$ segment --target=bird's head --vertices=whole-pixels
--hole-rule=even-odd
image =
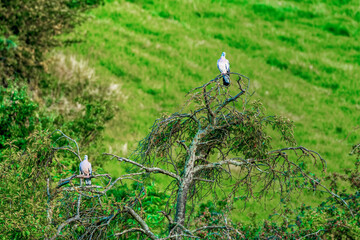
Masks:
[[[88,160],[88,156],[86,155],[84,156],[84,160],[88,161],[86,160]]]
[[[221,57],[225,57],[226,55],[225,51],[224,53],[223,51]]]

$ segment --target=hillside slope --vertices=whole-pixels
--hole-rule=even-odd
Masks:
[[[277,3],[268,1],[193,1],[189,0],[176,3],[168,1],[137,0],[123,1],[108,0],[106,4],[90,13],[90,19],[72,34],[64,38],[77,42],[61,50],[69,54],[74,54],[88,60],[91,66],[95,68],[98,81],[110,81],[119,95],[119,114],[106,129],[106,142],[110,152],[120,155],[127,155],[135,148],[137,141],[144,137],[152,123],[164,112],[178,111],[188,91],[215,77],[218,73],[216,62],[222,51],[226,52],[231,65],[231,70],[248,76],[251,80],[251,90],[255,92],[252,99],[260,99],[269,112],[286,116],[295,121],[295,134],[298,144],[318,151],[328,161],[328,171],[338,170],[353,165],[348,155],[352,145],[359,141],[359,130],[354,130],[360,123],[360,54],[359,27],[360,15],[356,1],[282,1]]]

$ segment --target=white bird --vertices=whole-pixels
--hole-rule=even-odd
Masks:
[[[92,175],[92,171],[91,164],[88,160],[88,156],[86,155],[85,154],[84,159],[80,164],[79,166],[80,172],[80,174],[87,176],[91,176]],[[91,178],[86,178],[85,181],[86,185],[91,185]]]
[[[230,84],[230,76],[228,74],[230,71],[230,65],[229,61],[225,58],[226,53],[224,52],[222,52],[222,54],[220,58],[217,62],[217,66],[219,70],[223,77],[223,83],[226,87],[227,86]]]

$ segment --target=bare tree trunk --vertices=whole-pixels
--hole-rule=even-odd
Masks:
[[[186,181],[187,179],[183,181],[182,181],[178,191],[178,195],[176,208],[176,212],[174,222],[175,224],[179,224],[184,225],[187,198],[189,189],[189,185],[190,185],[189,181]]]
[[[189,150],[189,156],[187,160],[185,165],[184,174],[182,178],[178,192],[176,211],[174,219],[174,225],[179,224],[183,226],[184,225],[186,209],[186,205],[188,197],[189,190],[192,183],[194,179],[194,173],[195,163],[197,156],[197,148],[200,141],[206,134],[208,132],[208,128],[203,130],[199,130],[194,138]]]

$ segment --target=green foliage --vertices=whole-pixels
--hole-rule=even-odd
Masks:
[[[101,78],[114,80],[122,85],[121,93],[130,99],[119,103],[124,112],[107,132],[108,144],[120,152],[123,144],[134,145],[148,130],[149,125],[162,111],[170,112],[177,107],[187,89],[198,85],[198,79],[209,79],[209,72],[217,73],[214,61],[220,52],[219,47],[227,51],[232,67],[255,79],[256,94],[260,96],[270,112],[281,113],[295,120],[296,129],[295,136],[298,141],[320,151],[328,158],[330,172],[350,163],[343,155],[348,144],[359,137],[351,136],[348,140],[339,142],[360,119],[356,114],[359,94],[358,80],[359,66],[359,16],[357,2],[349,0],[328,1],[286,1],[282,3],[250,1],[193,1],[185,3],[144,1],[138,0],[125,1],[108,0],[105,6],[91,13],[95,17],[67,38],[69,42],[88,39],[68,47],[73,52],[91,60]],[[59,43],[53,37],[72,28],[85,18],[79,15],[82,7],[99,1],[23,1],[16,0],[0,2],[0,83],[7,85],[16,78],[30,83],[30,90],[41,88],[40,98],[26,96],[26,88],[9,87],[1,89],[0,102],[1,140],[1,154],[15,153],[15,148],[5,144],[7,140],[27,150],[28,134],[49,125],[60,127],[86,145],[101,134],[105,123],[113,114],[109,99],[93,100],[106,95],[106,89],[99,90],[99,94],[89,94],[89,90],[95,90],[98,86],[88,83],[84,85],[74,81],[64,82],[43,78],[43,68],[51,68],[50,63],[44,61],[44,56],[51,47]],[[311,205],[297,210],[302,224],[270,222],[256,225],[241,225],[248,238],[281,236],[295,238],[316,232],[325,226],[335,232],[333,237],[338,238],[341,233],[350,238],[357,238],[358,225],[348,220],[352,218],[334,202],[330,202],[318,209]],[[13,192],[19,213],[11,213],[12,219],[3,218],[4,211],[9,211],[9,196],[2,197],[0,212],[0,229],[5,229],[5,238],[14,239],[44,237],[36,232],[34,222],[40,221],[39,226],[44,226],[44,215],[33,215],[33,209],[27,206],[22,212],[20,206],[25,203],[15,196],[25,189],[18,188]],[[332,178],[341,192],[342,187],[339,179],[352,179],[351,184],[357,185],[357,172],[353,170],[346,176],[338,174]],[[34,199],[29,186],[23,199]],[[15,231],[11,235],[4,221],[14,227]],[[357,202],[357,194],[349,195],[349,201]],[[8,183],[0,172],[2,188]],[[13,162],[30,158],[12,157]],[[66,166],[76,168],[77,164],[70,162]],[[8,189],[0,188],[0,194],[5,194]],[[359,152],[359,147],[354,146],[354,154]],[[76,107],[77,103],[82,105],[81,112]],[[66,99],[71,105],[66,105],[61,99]],[[33,208],[45,210],[44,205]],[[16,184],[10,182],[9,186],[17,188]],[[44,113],[44,107],[52,112]],[[209,205],[209,211],[213,213],[213,207]],[[24,229],[22,234],[17,226]],[[45,193],[41,185],[41,194]],[[79,92],[78,100],[74,97]],[[15,181],[23,181],[22,177]],[[28,224],[22,224],[22,219]]]
[[[97,75],[121,85],[121,94],[127,97],[117,103],[123,111],[109,126],[106,135],[105,145],[111,147],[112,151],[124,155],[136,147],[137,142],[146,135],[152,122],[162,114],[176,111],[188,90],[199,85],[200,81],[210,79],[217,74],[216,61],[222,51],[226,51],[233,71],[241,72],[251,78],[251,86],[254,91],[254,98],[260,98],[269,113],[279,114],[294,121],[295,128],[294,135],[298,143],[319,151],[328,163],[328,173],[352,165],[345,155],[349,145],[357,142],[358,136],[353,134],[346,141],[341,141],[360,120],[356,113],[359,93],[359,63],[357,55],[359,48],[358,5],[356,1],[285,1],[281,2],[237,1],[194,1],[183,3],[164,1],[150,1],[134,0],[130,1],[108,0],[105,5],[91,11],[92,19],[64,38],[65,41],[78,40],[86,40],[67,47],[66,51],[90,60],[90,65],[96,69]],[[328,23],[340,23],[351,33],[349,37],[333,34],[323,28]],[[254,11],[254,5],[261,5],[265,8],[273,9],[277,15],[272,18],[285,16],[284,21],[264,19],[272,17],[267,13]],[[251,202],[248,211],[231,216],[237,221],[247,219],[247,213],[262,208],[258,202]],[[315,206],[318,197],[311,195],[293,199],[293,205],[299,205],[304,202],[312,202]],[[267,213],[259,213],[256,218],[261,219],[266,218]],[[273,146],[282,146],[280,141],[274,140]],[[277,205],[269,203],[266,212]],[[306,170],[314,170],[310,163]],[[341,132],[335,131],[339,127],[343,128]],[[157,181],[161,186],[164,181]]]
[[[53,152],[50,146],[50,140],[47,132],[40,132],[36,131],[26,138],[27,146],[25,149],[21,150],[11,142],[7,143],[8,148],[2,149],[3,159],[0,163],[0,227],[2,230],[2,237],[9,239],[35,239],[44,237],[53,228],[47,220],[47,204],[48,198],[46,190],[47,178],[50,178],[50,173],[54,174],[59,167],[54,158]]]
[[[51,117],[47,116],[43,112],[39,110],[38,104],[33,101],[28,95],[27,89],[26,87],[18,88],[20,87],[11,86],[7,88],[0,86],[0,133],[1,131],[0,140],[0,149],[6,148],[5,144],[11,139],[12,144],[17,146],[23,149],[27,147],[28,144],[26,140],[27,138],[35,129],[40,130],[50,127],[50,123],[53,121]]]
[[[17,45],[13,40],[5,38],[0,37],[0,50],[5,50],[3,49],[10,50],[12,48],[16,48],[17,46]],[[2,59],[3,61],[3,58]]]
[[[2,1],[0,5],[0,83],[3,85],[8,85],[10,79],[18,78],[25,79],[30,83],[37,83],[44,65],[44,55],[52,48],[59,43],[54,37],[64,32],[68,32],[85,19],[80,13],[89,8],[89,6],[98,5],[103,0],[81,0],[77,1],[69,0],[52,1],[40,0],[20,1],[22,0],[14,0],[10,1]]]
[[[81,211],[87,215],[86,217],[92,217],[91,221],[74,222],[62,230],[62,236],[77,237],[91,236],[96,239],[98,238],[102,239],[106,236],[114,237],[113,234],[124,231],[125,229],[138,228],[139,224],[132,217],[122,210],[124,206],[130,206],[135,210],[158,235],[166,234],[167,230],[167,223],[164,216],[159,212],[164,211],[164,207],[167,203],[168,196],[164,193],[159,191],[155,186],[150,184],[146,186],[142,184],[136,183],[129,186],[126,182],[125,184],[118,184],[108,191],[106,195],[101,196],[101,204],[98,203],[99,198],[92,198],[82,197],[81,206]],[[51,207],[53,209],[51,217],[54,224],[58,225],[76,215],[76,204],[78,197],[78,193],[69,191],[59,191],[55,188],[52,192]],[[135,239],[140,235],[130,232],[116,239]],[[110,224],[105,223],[109,219],[106,215],[112,217]],[[104,227],[95,227],[102,223]],[[97,182],[97,184],[105,184],[103,183]],[[87,210],[92,209],[92,211]]]
[[[102,0],[68,0],[65,4],[71,8],[89,8],[89,6],[97,6],[99,4],[103,4],[104,1]]]
[[[333,183],[337,183],[342,180],[351,184],[353,188],[340,191],[338,184],[333,184],[333,190],[347,201],[349,208],[333,197],[327,197],[321,204],[314,206],[303,204],[299,207],[295,208],[290,208],[285,205],[282,211],[269,216],[267,220],[258,222],[255,218],[256,213],[253,213],[253,222],[249,224],[241,221],[235,224],[229,218],[228,221],[234,228],[238,230],[239,235],[232,236],[232,239],[297,239],[301,238],[310,239],[357,239],[360,233],[360,217],[359,213],[360,207],[360,200],[359,183],[358,179],[359,173],[357,169],[348,170],[348,175],[333,174]],[[229,210],[223,208],[224,202],[220,201],[216,204],[209,202],[201,205],[194,220],[194,224],[198,227],[209,225],[217,225],[222,218],[227,217]],[[221,228],[217,229],[204,229],[199,233],[203,238],[210,239],[229,239],[223,233]]]
[[[50,179],[50,190],[53,181],[78,171],[78,161],[73,158],[67,158],[68,154],[63,155],[60,159],[56,159],[50,142],[55,140],[56,136],[49,133],[58,128],[64,130],[76,138],[92,160],[96,158],[91,153],[101,148],[95,144],[99,139],[106,123],[114,116],[115,110],[112,103],[112,95],[107,86],[95,82],[93,74],[89,75],[88,69],[84,69],[82,63],[71,61],[76,65],[74,69],[69,69],[67,63],[63,64],[68,78],[61,77],[60,71],[55,71],[53,62],[44,58],[50,49],[60,43],[55,36],[68,31],[85,19],[81,12],[102,2],[101,0],[89,1],[72,1],[73,5],[64,0],[51,2],[40,0],[29,1],[1,1],[0,6],[0,180],[0,196],[2,200],[0,204],[0,228],[4,239],[37,239],[53,235],[54,227],[48,217],[52,214],[48,210],[49,196],[54,193],[46,193],[47,184],[45,180]],[[68,216],[66,211],[60,211],[57,216]]]
[[[34,130],[42,131],[43,130],[53,131],[59,128],[68,133],[75,138],[84,149],[90,145],[96,147],[96,140],[101,139],[101,133],[104,129],[105,123],[113,118],[115,109],[108,95],[101,95],[97,92],[91,91],[98,86],[87,83],[77,88],[72,89],[77,92],[80,96],[75,98],[68,98],[76,104],[83,106],[80,110],[70,106],[66,106],[66,112],[59,111],[54,103],[49,105],[50,109],[46,109],[42,107],[31,98],[26,87],[19,87],[12,85],[5,88],[0,85],[0,149],[6,148],[5,144],[10,141],[15,145],[23,149],[28,147],[27,138]],[[51,94],[43,97],[56,101],[55,88]],[[60,88],[59,93],[63,95]]]
[[[54,36],[71,30],[86,18],[81,13],[89,8],[101,4],[102,0],[87,1],[89,0],[72,1],[64,0],[52,2],[40,0],[33,0],[29,1],[6,1],[0,3],[0,84],[0,101],[1,105],[0,112],[1,118],[0,149],[9,140],[20,147],[26,147],[26,137],[35,130],[52,130],[60,128],[75,137],[84,148],[99,137],[104,128],[105,123],[113,118],[115,110],[111,101],[111,95],[108,91],[107,86],[98,84],[94,81],[93,70],[86,67],[83,63],[74,60],[53,62],[60,59],[45,59],[46,53],[53,47],[60,43]],[[65,78],[62,74],[66,74]]]

